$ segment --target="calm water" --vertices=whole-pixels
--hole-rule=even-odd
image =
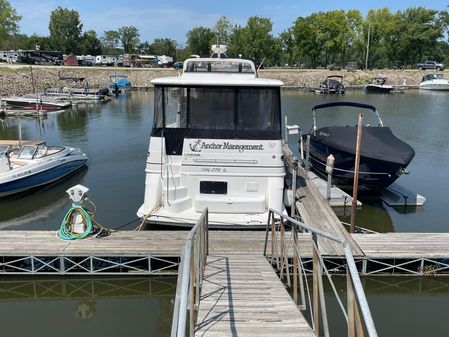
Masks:
[[[64,191],[78,182],[90,188],[88,195],[97,207],[96,220],[107,227],[129,229],[137,227],[136,211],[143,201],[145,161],[152,122],[153,92],[133,92],[131,96],[115,99],[105,104],[77,107],[70,111],[52,114],[40,120],[30,119],[21,121],[24,139],[45,139],[49,145],[65,144],[82,148],[89,156],[88,168],[62,181],[40,190],[0,200],[0,229],[36,229],[57,230],[64,215],[71,204]],[[313,105],[337,99],[369,103],[377,106],[385,124],[390,126],[396,135],[414,147],[416,156],[409,167],[411,174],[400,178],[399,183],[427,197],[425,207],[392,208],[372,199],[364,200],[364,206],[358,212],[357,223],[382,232],[448,232],[447,209],[449,205],[445,199],[449,188],[449,94],[412,91],[402,95],[369,95],[359,92],[350,93],[342,97],[326,96],[285,91],[283,95],[283,108],[290,124],[298,124],[304,132],[310,130],[312,123],[311,109]],[[14,323],[1,330],[9,336],[55,336],[64,331],[67,335],[124,336],[166,336],[169,330],[170,300],[174,297],[173,282],[160,286],[165,295],[164,300],[150,293],[137,299],[124,289],[132,286],[138,278],[119,280],[124,287],[116,289],[116,297],[95,299],[95,315],[81,319],[74,315],[80,304],[93,302],[90,294],[69,296],[41,297],[21,299],[10,292],[9,278],[0,278],[0,321]],[[446,336],[449,325],[441,316],[449,311],[449,285],[442,279],[414,278],[370,278],[366,283],[369,301],[381,336]],[[335,124],[356,125],[356,114],[339,111],[324,110],[318,117],[318,125]],[[0,124],[0,139],[18,139],[18,119],[5,119]],[[347,221],[349,210],[338,209],[338,213]],[[35,322],[24,327],[22,321]],[[48,332],[48,325],[58,327]],[[18,284],[18,294],[23,286]],[[437,291],[422,291],[433,288]],[[55,283],[58,288],[62,282]]]

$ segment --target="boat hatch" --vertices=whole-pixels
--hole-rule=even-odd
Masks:
[[[166,153],[170,155],[182,155],[183,138],[234,139],[281,139],[280,93],[280,89],[275,87],[224,87],[202,86],[155,86],[155,109],[152,136],[165,137],[166,147]]]

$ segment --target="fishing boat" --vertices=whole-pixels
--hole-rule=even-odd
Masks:
[[[56,100],[61,101],[69,100],[72,101],[97,101],[104,100],[109,94],[109,89],[105,87],[103,88],[89,88],[87,83],[84,85],[82,84],[86,77],[59,76],[59,80],[67,81],[68,85],[62,89],[56,88],[45,88],[43,95],[46,97],[54,97]]]
[[[131,83],[128,79],[124,74],[120,74],[114,73],[110,75],[109,79],[110,79],[108,87],[110,92],[111,93],[116,95],[122,93],[126,93],[130,91],[131,89]]]
[[[346,92],[346,88],[343,84],[343,76],[339,75],[329,75],[331,76],[327,76],[325,80],[321,83],[319,89],[317,90],[321,93],[330,93],[343,94]]]
[[[335,159],[332,181],[341,189],[352,190],[353,186],[357,132],[357,126],[333,126],[317,128],[316,121],[316,114],[319,110],[338,107],[363,109],[374,112],[378,120],[378,126],[362,126],[362,139],[360,156],[359,177],[359,191],[381,191],[390,185],[400,176],[407,173],[407,167],[416,153],[412,147],[395,136],[390,129],[384,125],[378,111],[374,106],[355,102],[334,102],[325,104],[317,105],[312,109],[313,115],[313,126],[310,136],[310,161],[313,169],[322,176],[327,176],[326,169],[327,158],[331,153]]]
[[[445,79],[443,74],[428,74],[424,76],[423,77],[421,82],[419,85],[419,89],[445,91],[449,90],[449,80]]]
[[[10,108],[14,109],[29,110],[33,110],[40,111],[38,110],[50,111],[63,110],[71,107],[71,102],[62,102],[52,97],[48,97],[43,95],[28,94],[23,96],[14,96],[2,98],[2,102]]]
[[[48,184],[62,178],[84,166],[87,161],[87,156],[80,149],[66,146],[47,146],[44,141],[20,141],[2,140],[0,143],[0,197],[6,196],[17,193]]]
[[[153,126],[150,139],[146,170],[144,202],[136,214],[150,223],[180,226],[192,226],[207,206],[209,211],[209,223],[211,227],[265,227],[269,208],[284,210],[283,200],[285,171],[282,153],[280,88],[283,83],[278,80],[258,78],[256,68],[252,60],[220,58],[220,52],[217,58],[190,58],[184,62],[182,75],[178,77],[166,77],[152,80],[155,98]]]
[[[393,88],[393,86],[392,85],[387,83],[387,78],[385,77],[373,77],[369,82],[364,88],[367,93],[390,93]]]

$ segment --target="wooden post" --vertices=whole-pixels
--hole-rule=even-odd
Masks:
[[[280,279],[283,280],[284,278],[284,268],[287,263],[288,265],[288,258],[286,258],[285,245],[285,231],[283,218],[281,217],[280,221],[281,237],[281,242],[280,246],[281,254],[281,260],[280,275]]]
[[[356,215],[357,203],[358,179],[359,175],[360,155],[361,143],[362,139],[363,121],[363,117],[362,113],[359,113],[358,122],[357,136],[356,153],[355,162],[354,175],[353,194],[352,199],[351,218],[350,233],[355,233]]]
[[[355,337],[355,303],[354,290],[350,273],[348,267],[347,270],[346,276],[347,280],[347,298],[348,330],[348,337]]]

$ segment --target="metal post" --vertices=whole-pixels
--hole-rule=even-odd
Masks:
[[[274,215],[272,212],[271,219],[271,262],[273,265],[275,250],[275,224]]]
[[[306,161],[305,165],[307,176],[306,174],[306,179],[308,179],[308,173],[310,166],[310,135],[307,135],[306,142]]]
[[[292,175],[292,200],[291,213],[291,217],[293,218],[295,214],[295,204],[296,194],[297,176],[297,171],[298,163],[296,159],[296,157],[294,161],[293,160]]]
[[[315,247],[313,249],[313,326],[315,334],[318,337],[319,335],[319,328],[320,324],[319,323],[319,289],[318,278],[320,277],[319,273],[320,265],[317,253]],[[317,238],[315,233],[313,233],[312,236],[313,241],[317,244]]]
[[[356,218],[357,200],[358,181],[359,175],[360,155],[361,143],[362,139],[363,121],[363,117],[362,113],[359,113],[358,122],[357,138],[356,151],[355,164],[354,175],[353,194],[352,198],[351,219],[350,233],[354,233],[355,231]]]
[[[299,258],[297,252],[297,247],[298,241],[296,229],[293,229],[292,232],[295,249],[294,248],[293,267],[293,286],[294,302],[297,306],[298,304],[298,276],[299,262]]]
[[[331,153],[327,158],[326,167],[326,171],[328,175],[327,180],[327,196],[326,198],[329,202],[331,199],[331,189],[332,175],[334,167],[335,159],[333,155]]]
[[[304,144],[303,139],[302,130],[299,130],[299,135],[300,151],[300,155],[302,162],[304,159]]]

